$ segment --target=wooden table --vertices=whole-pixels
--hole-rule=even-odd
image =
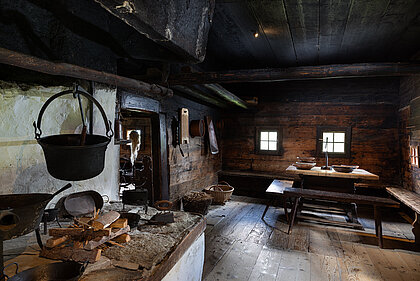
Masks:
[[[355,193],[355,189],[354,184],[362,180],[379,180],[379,176],[362,169],[356,169],[350,173],[337,172],[333,170],[322,170],[321,167],[314,167],[309,170],[298,169],[294,166],[290,166],[286,169],[286,173],[292,175],[297,175],[300,177],[300,181],[294,183],[294,187],[298,187],[308,189],[324,190],[325,191],[345,193]],[[356,204],[346,205],[345,209],[346,213],[354,227],[359,228],[361,227],[357,219],[357,208]]]

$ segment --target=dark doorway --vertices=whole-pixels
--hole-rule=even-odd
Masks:
[[[151,204],[161,198],[159,171],[159,118],[158,114],[154,113],[135,110],[121,110],[122,124],[122,131],[123,139],[130,142],[121,142],[120,147],[120,193],[125,189],[144,188],[148,190],[148,199]]]

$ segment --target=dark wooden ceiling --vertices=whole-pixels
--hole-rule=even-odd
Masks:
[[[390,61],[406,61],[420,49],[420,0],[251,0],[247,1],[243,0],[216,0],[215,12],[209,36],[206,59],[202,66],[208,70],[225,69],[279,67],[344,63]],[[253,32],[259,32],[259,37],[254,39]]]

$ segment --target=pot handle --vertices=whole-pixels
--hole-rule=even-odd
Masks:
[[[73,185],[69,183],[63,187],[51,195],[51,199],[60,193],[68,189]]]
[[[41,123],[42,117],[48,105],[55,99],[61,96],[68,94],[72,94],[76,96],[75,94],[80,94],[95,104],[98,108],[99,109],[104,120],[105,125],[106,129],[106,136],[110,139],[111,139],[114,133],[111,127],[111,121],[107,119],[105,112],[99,102],[88,93],[82,89],[76,86],[73,90],[67,90],[56,94],[52,96],[45,102],[40,111],[36,122],[34,121],[33,125],[35,129],[35,138],[38,139],[41,137],[42,132],[41,127]]]
[[[5,277],[7,281],[9,278],[9,276],[5,274],[4,270],[8,267],[12,265],[15,265],[16,266],[15,275],[18,273],[18,269],[19,267],[18,263],[14,262],[9,264],[5,266],[4,266],[1,273],[2,273],[0,277]]]

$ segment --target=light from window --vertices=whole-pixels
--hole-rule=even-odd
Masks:
[[[345,153],[345,132],[323,132],[323,137],[322,150],[323,152],[340,153]]]
[[[277,149],[278,138],[277,137],[277,132],[275,131],[261,131],[260,134],[260,150],[276,151]]]
[[[410,161],[411,165],[416,166],[414,167],[419,167],[419,156],[418,154],[419,146],[410,146]]]

